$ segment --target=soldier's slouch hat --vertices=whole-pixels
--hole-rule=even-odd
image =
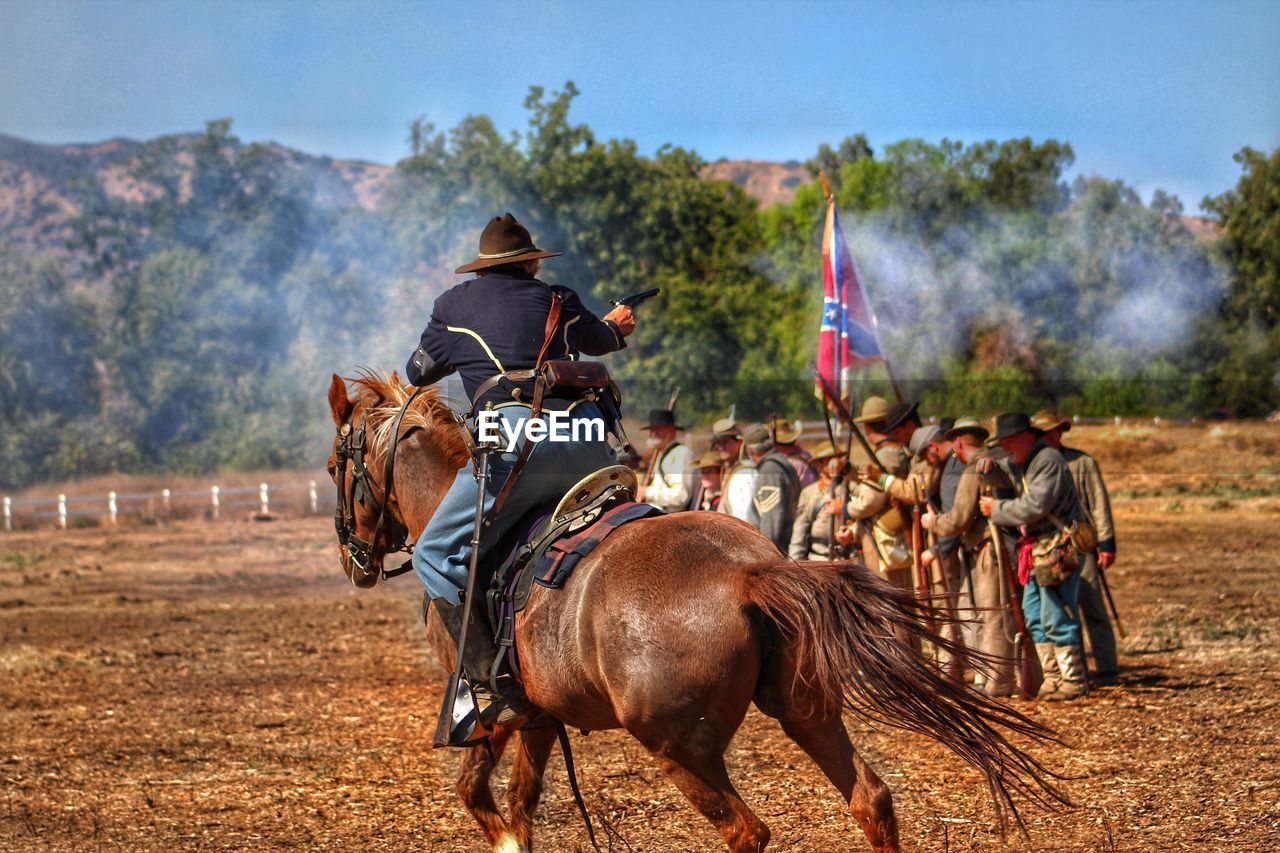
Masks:
[[[1032,426],[1044,432],[1048,432],[1061,426],[1064,432],[1070,430],[1072,425],[1070,418],[1060,416],[1056,410],[1039,410],[1031,417],[1030,422]]]
[[[886,432],[893,429],[916,416],[919,403],[903,402],[891,405],[884,398],[877,396],[872,396],[865,399],[860,415],[852,420],[856,423],[864,423],[879,432]]]
[[[959,435],[966,433],[974,434],[980,443],[986,441],[991,434],[976,417],[965,415],[955,420],[954,424],[944,433],[944,439],[953,440]]]
[[[667,409],[651,409],[649,413],[648,424],[640,428],[643,430],[649,430],[655,427],[662,426],[671,426],[678,430],[683,430],[688,427],[677,424],[674,411]]]
[[[559,256],[563,253],[545,251],[536,247],[527,229],[518,222],[512,214],[507,213],[503,216],[492,218],[481,233],[478,255],[475,260],[457,268],[455,272],[461,274],[501,265]]]
[[[1030,431],[1039,436],[1042,431],[1032,425],[1028,416],[1024,413],[1004,413],[996,416],[995,421],[996,430],[993,438],[997,441],[1004,439],[1025,431]]]

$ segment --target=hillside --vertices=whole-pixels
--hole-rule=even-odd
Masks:
[[[100,190],[109,198],[135,203],[155,196],[159,189],[132,176],[147,143],[120,137],[93,143],[63,145],[41,144],[0,133],[0,237],[22,253],[63,252],[72,235],[72,223],[83,211],[85,194]],[[320,206],[376,208],[395,172],[392,166],[358,160],[341,160],[314,155],[269,142],[259,144],[281,155],[289,167],[301,171],[314,185],[314,202]],[[736,183],[763,206],[792,201],[796,187],[810,179],[807,169],[797,162],[781,163],[758,160],[722,160],[703,166],[702,177]],[[191,148],[201,138],[199,134],[171,135],[173,161],[189,173],[192,166]]]
[[[720,160],[706,165],[702,171],[702,176],[709,179],[730,181],[739,185],[763,207],[778,203],[789,203],[794,197],[796,188],[812,179],[805,165],[794,162],[782,163],[758,160]]]
[[[137,203],[154,195],[157,189],[131,177],[145,143],[120,137],[96,143],[65,145],[39,144],[0,133],[0,236],[24,253],[62,251],[72,235],[70,225],[81,212],[83,194],[97,186],[109,197]],[[341,160],[309,154],[270,142],[262,143],[268,150],[281,154],[290,167],[302,171],[315,185],[314,201],[321,206],[376,208],[394,175],[394,167],[360,160]],[[812,178],[802,163],[723,159],[704,165],[700,173],[706,179],[730,181],[742,188],[763,207],[792,201],[797,188]],[[1183,223],[1198,239],[1215,240],[1222,234],[1214,221],[1194,216],[1182,216]],[[175,161],[190,170],[192,163],[190,149],[200,137],[197,133],[171,136]]]
[[[71,223],[83,212],[85,196],[99,191],[109,198],[138,203],[158,195],[159,187],[137,180],[133,174],[147,144],[122,137],[90,144],[54,145],[35,143],[0,133],[0,236],[22,253],[65,252],[65,244],[72,236]],[[281,154],[286,167],[304,173],[314,187],[312,201],[320,207],[355,207],[375,208],[394,170],[391,166],[353,160],[340,160],[308,154],[273,143],[261,143],[266,149]],[[194,161],[190,151],[201,135],[183,134],[164,138],[171,143],[172,162],[189,177]]]

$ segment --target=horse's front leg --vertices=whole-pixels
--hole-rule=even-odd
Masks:
[[[508,823],[514,835],[518,850],[529,851],[533,849],[533,816],[537,808],[543,788],[543,779],[547,763],[555,743],[556,733],[549,721],[535,722],[536,727],[519,731],[508,790]]]
[[[498,728],[487,742],[482,742],[467,749],[460,764],[455,789],[469,811],[483,830],[489,843],[496,847],[511,836],[509,827],[497,808],[490,786],[491,775],[512,733],[510,729]]]

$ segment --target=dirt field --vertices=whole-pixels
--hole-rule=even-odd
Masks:
[[[10,849],[161,848],[485,849],[452,790],[457,753],[429,749],[443,673],[424,657],[417,582],[408,577],[367,593],[348,587],[335,558],[331,521],[322,516],[269,522],[229,521],[0,534],[0,846]],[[1048,765],[1074,777],[1064,785],[1079,808],[1054,814],[1027,809],[1029,838],[997,836],[978,775],[929,740],[850,722],[855,742],[893,788],[905,845],[912,849],[1191,849],[1270,850],[1280,848],[1280,605],[1270,592],[1280,587],[1280,426],[1080,428],[1069,438],[1098,454],[1116,497],[1121,559],[1109,574],[1130,635],[1122,643],[1123,684],[1067,705],[1023,704],[1029,714],[1064,733],[1070,746],[1038,751]],[[776,849],[865,849],[862,837],[821,774],[770,720],[753,711],[729,750],[730,768],[745,799],[773,829]],[[662,778],[640,746],[617,732],[574,736],[581,781],[592,814],[616,831],[614,849],[661,850],[719,849],[719,838]],[[545,850],[586,846],[557,753],[550,766],[537,839]]]

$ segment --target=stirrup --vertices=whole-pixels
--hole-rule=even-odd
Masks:
[[[450,691],[454,692],[454,700],[446,718],[443,714],[439,722],[432,743],[433,748],[471,746],[479,743],[490,737],[491,730],[481,724],[478,708],[470,684],[465,680],[451,673],[446,688],[446,703]]]

